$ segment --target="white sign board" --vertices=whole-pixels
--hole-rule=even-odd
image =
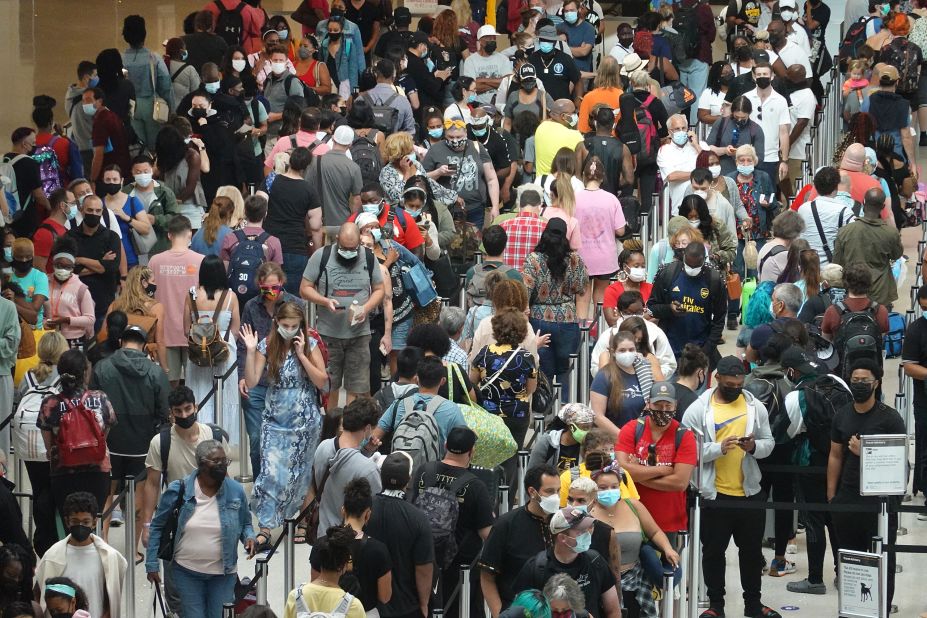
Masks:
[[[884,567],[881,555],[840,549],[838,563],[839,587],[838,591],[839,599],[838,607],[840,616],[844,618],[881,618],[880,609],[882,605],[881,571]]]
[[[878,435],[861,435],[860,452],[860,496],[879,496],[902,495],[906,494],[907,478],[907,452],[908,440],[906,435],[882,434]]]
[[[402,5],[410,10],[413,15],[433,15],[438,12],[439,6],[437,0],[405,0]],[[444,9],[449,7],[440,7]]]

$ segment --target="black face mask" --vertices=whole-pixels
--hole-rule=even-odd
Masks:
[[[111,196],[117,194],[121,191],[122,185],[119,183],[104,183],[103,188],[104,193]]]
[[[682,261],[684,257],[685,248],[674,248],[673,250],[674,258],[680,261]]]
[[[197,412],[186,417],[178,418],[180,417],[175,417],[174,422],[178,427],[185,429],[189,429],[196,423],[197,419]]]
[[[854,401],[858,403],[864,402],[870,398],[874,388],[874,384],[854,383],[856,382],[850,384],[850,388]]]
[[[720,78],[720,85],[724,86],[729,87],[733,81],[733,75],[727,74],[729,75],[722,75]]]
[[[156,288],[157,290],[157,285],[153,283],[149,283],[145,288],[145,291],[148,296],[152,298],[155,296]]]
[[[737,398],[741,396],[743,389],[742,387],[736,387],[718,386],[718,391],[721,396],[725,401],[729,403],[734,402]]]
[[[769,40],[770,44],[774,47],[779,47],[784,41],[785,37],[781,35],[770,35]]]
[[[520,85],[522,90],[526,92],[532,92],[536,89],[537,85],[536,80],[530,79],[523,81]]]
[[[205,119],[207,116],[207,110],[199,108],[193,108],[190,113],[193,118],[198,120],[201,119]]]
[[[746,128],[748,124],[749,120],[749,118],[741,120],[734,120],[734,123],[737,128],[741,130]]]
[[[15,272],[24,274],[29,273],[33,266],[33,260],[16,260],[14,259],[12,263],[12,267]]]
[[[340,32],[329,32],[328,35],[329,39],[333,41],[337,41],[341,39],[342,33]]]
[[[88,214],[83,216],[83,220],[84,224],[89,228],[95,228],[99,226],[101,221],[101,215],[97,214]]]
[[[497,47],[497,43],[494,41],[490,41],[483,46],[483,50],[488,54],[492,54],[496,51]]]
[[[759,77],[755,79],[756,86],[760,89],[764,89],[768,88],[771,84],[771,78],[767,77]]]
[[[619,44],[626,49],[628,49],[632,46],[633,42],[633,37],[629,37],[631,38],[622,39],[624,38],[619,38]]]
[[[73,539],[81,543],[88,539],[93,530],[91,527],[78,524],[70,527],[68,531]]]
[[[226,478],[227,474],[227,467],[224,463],[210,466],[206,471],[209,477],[213,479],[216,482],[221,485]]]

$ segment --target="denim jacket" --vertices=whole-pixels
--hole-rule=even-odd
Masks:
[[[255,537],[246,495],[241,484],[227,477],[220,488],[217,496],[221,523],[223,568],[226,574],[236,573],[237,569],[237,545]],[[175,551],[180,545],[186,524],[192,515],[196,506],[194,486],[198,471],[194,471],[184,479],[171,482],[162,495],[155,514],[151,521],[149,543],[146,555],[146,572],[158,572],[159,566],[157,555],[162,533],[179,495],[180,484],[184,482],[184,500],[179,514],[177,532],[175,539]]]

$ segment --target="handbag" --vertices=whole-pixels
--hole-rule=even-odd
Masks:
[[[466,393],[466,403],[458,403],[467,426],[479,436],[474,448],[473,465],[491,469],[512,457],[517,451],[518,446],[502,417],[491,413],[470,400],[469,393]],[[463,383],[463,378],[460,367],[455,363],[448,363],[448,385],[452,384],[456,374],[456,379]]]
[[[431,273],[420,261],[411,266],[405,265],[401,266],[401,275],[403,286],[410,294],[413,301],[417,307],[426,307],[439,298],[431,278]]]
[[[693,91],[685,86],[680,81],[676,80],[661,86],[661,93],[659,97],[665,108],[668,116],[680,113],[685,113],[695,102],[697,97]],[[661,85],[665,82],[663,67],[664,60],[661,56],[658,67]]]
[[[179,495],[170,512],[163,528],[158,549],[158,558],[167,561],[173,561],[175,545],[175,539],[179,522],[179,514],[184,502],[185,480],[181,478]]]
[[[729,300],[739,300],[742,294],[743,288],[741,279],[739,274],[735,272],[729,272],[727,278],[727,288]]]
[[[435,260],[431,260],[425,256],[424,260],[425,264],[432,273],[434,285],[439,297],[453,299],[460,291],[460,278],[454,270],[447,252],[442,251],[440,256]]]
[[[758,252],[755,240],[750,239],[745,242],[745,246],[743,252],[743,258],[746,270],[756,270],[758,262]]]
[[[155,69],[155,59],[152,57],[149,62],[150,74],[152,83],[153,95],[153,103],[152,118],[155,122],[162,123],[166,123],[170,114],[170,110],[166,100],[157,95]]]

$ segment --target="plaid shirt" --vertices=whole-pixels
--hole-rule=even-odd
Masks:
[[[536,214],[522,211],[516,216],[501,223],[501,225],[507,234],[507,242],[506,247],[502,255],[502,259],[508,267],[521,271],[524,267],[525,260],[529,253],[533,252],[546,226],[546,220],[542,219]]]
[[[469,371],[469,359],[466,352],[452,339],[450,341],[451,346],[447,354],[441,359],[448,363],[457,363],[465,373]]]

